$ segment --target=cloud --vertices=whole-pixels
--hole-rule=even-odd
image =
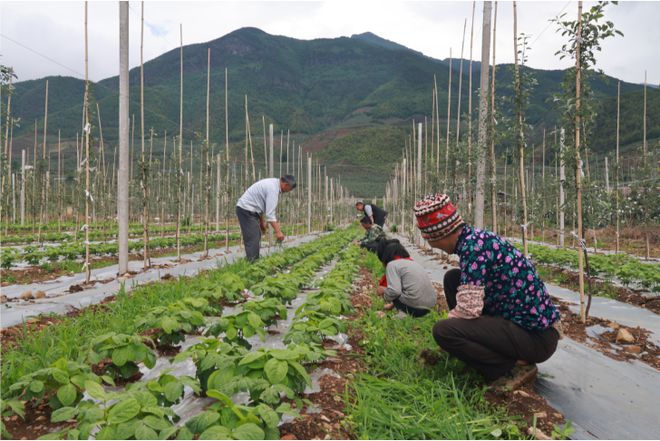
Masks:
[[[314,1],[297,1],[145,2],[144,56],[146,61],[179,46],[179,24],[183,25],[183,44],[198,43],[213,40],[242,27],[251,26],[260,28],[269,33],[303,39],[331,38],[369,31],[435,58],[447,58],[451,47],[455,57],[459,56],[464,23],[467,18],[465,50],[464,57],[468,58],[472,2],[343,0]],[[4,2],[0,3],[1,34],[12,39],[0,37],[0,51],[3,63],[13,66],[21,81],[56,74],[81,76],[84,70],[83,23],[84,2]],[[598,57],[599,66],[607,73],[632,82],[642,82],[647,68],[650,83],[660,84],[660,58],[650,42],[660,41],[660,29],[656,22],[660,12],[660,2],[623,2],[616,6],[608,5],[607,16],[626,35],[605,41]],[[518,30],[532,36],[529,66],[545,69],[562,69],[572,64],[569,60],[560,61],[554,54],[565,40],[549,20],[563,11],[570,17],[577,13],[575,2],[518,2]],[[98,80],[118,74],[118,6],[117,2],[89,2],[89,35],[90,79]],[[498,2],[497,39],[497,63],[513,61],[512,2]],[[130,64],[135,67],[139,62],[140,2],[130,2]],[[473,59],[480,58],[482,9],[483,3],[477,2],[475,14]],[[585,9],[594,3],[585,2]]]

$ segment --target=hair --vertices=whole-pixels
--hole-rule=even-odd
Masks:
[[[408,252],[398,239],[391,239],[387,240],[380,240],[377,250],[377,255],[379,259],[385,266],[392,261],[396,257],[405,258],[409,258],[410,256]]]
[[[366,225],[370,225],[373,223],[370,217],[365,215],[360,221],[360,223]]]
[[[281,176],[280,181],[289,185],[292,190],[296,188],[297,184],[296,179],[293,175],[285,175]]]
[[[364,202],[360,200],[361,201],[357,201],[355,204],[355,206],[362,205],[364,205]]]

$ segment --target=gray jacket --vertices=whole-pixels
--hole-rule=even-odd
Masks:
[[[431,309],[437,304],[437,296],[436,291],[429,277],[421,265],[411,260],[403,259],[399,259],[390,262],[386,268],[387,287],[384,293],[385,300],[390,302],[397,298],[403,303],[408,306],[423,309]]]

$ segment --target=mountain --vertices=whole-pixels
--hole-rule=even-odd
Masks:
[[[225,67],[228,73],[229,132],[230,142],[241,146],[245,136],[245,95],[248,100],[252,136],[258,146],[263,134],[262,121],[274,123],[276,132],[290,129],[294,141],[330,164],[329,172],[355,175],[353,179],[345,180],[356,194],[367,195],[381,193],[392,163],[399,159],[404,140],[412,120],[420,121],[431,114],[433,77],[437,78],[440,119],[446,119],[449,66],[447,60],[437,60],[370,33],[330,39],[301,40],[268,34],[256,28],[242,28],[210,42],[183,46],[184,107],[183,111],[184,141],[198,143],[204,135],[207,70],[207,50],[211,49],[211,140],[222,148],[224,144]],[[80,131],[84,88],[83,80],[67,77],[50,77],[45,79],[17,82],[12,100],[12,111],[22,122],[14,130],[14,149],[32,148],[35,121],[40,135],[43,121],[45,80],[49,79],[48,143],[53,146],[59,128],[63,141],[70,146]],[[145,63],[145,127],[154,129],[157,138],[165,134],[179,134],[179,49],[175,49]],[[538,82],[530,98],[527,122],[538,127],[556,125],[560,114],[552,103],[553,94],[559,93],[565,71],[527,69]],[[98,105],[107,153],[117,142],[118,76],[90,84],[93,134],[98,139]],[[596,95],[609,107],[616,92],[616,79],[595,75],[591,82]],[[130,112],[135,118],[135,134],[139,134],[139,67],[130,70]],[[511,97],[512,65],[497,65],[497,97]],[[639,97],[641,86],[621,82],[623,100]],[[462,88],[462,110],[468,109],[468,68],[464,61]],[[453,60],[452,102],[457,98],[459,61]],[[473,63],[473,109],[477,110],[478,63]],[[650,131],[660,132],[660,118],[649,112]],[[649,89],[649,102],[659,109],[660,90]],[[604,151],[614,147],[609,135],[594,148]],[[636,128],[625,138],[634,143],[641,138],[641,130]],[[256,160],[263,158],[262,149],[255,148]],[[370,159],[378,163],[370,177]],[[510,106],[504,105],[503,114],[510,113]],[[376,127],[387,127],[382,133]]]

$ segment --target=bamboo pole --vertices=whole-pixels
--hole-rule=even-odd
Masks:
[[[227,168],[225,178],[225,244],[225,248],[228,253],[229,250],[229,208],[231,195],[230,180],[230,155],[229,136],[228,113],[228,69],[225,67],[225,142],[226,164]]]
[[[497,216],[497,190],[496,173],[497,169],[496,165],[495,146],[496,137],[495,116],[495,90],[496,68],[496,35],[497,17],[498,3],[496,0],[494,6],[493,31],[493,39],[492,48],[493,52],[492,63],[492,71],[490,97],[491,98],[490,107],[490,141],[491,185],[491,201],[492,223],[493,232],[497,233],[498,229]]]
[[[465,38],[467,19],[465,19],[464,24],[461,49],[459,73],[458,94],[457,110],[456,121],[457,119],[456,128],[456,138],[455,161],[455,168],[452,174],[452,178],[454,190],[456,189],[456,176],[458,172],[459,162],[459,146],[461,127],[461,116],[462,84],[463,68],[464,54]]]
[[[84,265],[85,271],[85,282],[89,284],[91,275],[89,241],[90,220],[89,211],[90,208],[89,203],[91,198],[90,189],[89,138],[91,127],[89,120],[89,90],[88,67],[88,27],[87,23],[88,11],[88,3],[86,0],[85,5],[85,29],[84,33],[85,47],[85,76],[84,109],[84,113],[85,123],[84,127],[85,137],[85,224],[84,228],[85,232],[85,261]],[[121,4],[126,2],[121,2]]]
[[[176,174],[177,178],[176,201],[176,237],[177,259],[179,261],[181,260],[180,243],[180,234],[181,212],[180,201],[181,197],[182,173],[183,173],[182,166],[182,154],[183,132],[183,55],[182,32],[182,24],[180,24],[180,89],[179,134],[178,144],[179,146],[179,158],[178,169]]]
[[[581,247],[584,242],[582,211],[581,165],[580,155],[581,127],[581,59],[582,19],[582,0],[578,1],[578,17],[576,43],[576,93],[575,134],[576,180],[577,216],[577,232],[579,241]],[[578,250],[579,275],[580,315],[582,323],[586,323],[586,317],[584,293],[584,254]]]
[[[517,4],[515,0],[513,3],[513,28],[514,50],[515,87],[519,102],[517,112],[517,133],[519,156],[519,180],[522,209],[522,216],[521,233],[524,251],[524,255],[528,257],[527,229],[528,225],[527,216],[527,206],[526,187],[524,165],[524,151],[525,143],[523,127],[522,101],[522,88],[518,54],[517,16]]]
[[[150,266],[149,247],[149,213],[148,206],[149,194],[148,175],[149,171],[147,165],[145,155],[145,134],[144,111],[144,66],[143,55],[144,33],[144,0],[141,3],[141,23],[140,46],[140,107],[141,129],[141,180],[142,194],[143,216],[143,269],[145,270]]]
[[[445,162],[444,185],[444,192],[447,193],[448,191],[448,174],[449,152],[450,127],[451,117],[451,96],[452,74],[452,48],[450,48],[449,72],[448,85],[447,119],[446,140]]]
[[[129,68],[128,64],[129,52],[129,7],[127,1],[121,1],[119,10],[120,16],[120,83],[119,106],[119,162],[117,178],[117,203],[118,225],[118,275],[122,276],[128,272],[128,245],[129,223],[129,109]],[[115,163],[113,157],[113,169]]]
[[[564,156],[565,136],[565,129],[561,127],[559,142],[560,142],[559,159],[560,163],[559,170],[559,244],[562,249],[565,245],[565,194],[564,187],[566,178],[565,177],[565,160]]]
[[[472,10],[470,41],[470,55],[468,85],[468,133],[467,156],[467,179],[466,192],[468,196],[468,216],[470,217],[472,213],[473,200],[472,189],[472,142],[473,138],[472,125],[472,99],[473,95],[472,88],[472,79],[473,47],[474,21],[476,5],[476,1],[473,1]]]
[[[26,150],[22,148],[21,153],[21,170],[20,207],[20,224],[23,225],[25,224],[26,187]]]
[[[620,139],[620,80],[617,85],[617,105],[616,128],[616,145],[615,168],[615,203],[616,207],[615,214],[616,231],[615,234],[615,253],[619,254],[620,244],[620,195],[619,191],[620,161],[619,155]]]
[[[312,156],[308,154],[307,159],[307,220],[307,228],[308,234],[311,233],[312,227],[312,204],[311,206],[312,198]]]

